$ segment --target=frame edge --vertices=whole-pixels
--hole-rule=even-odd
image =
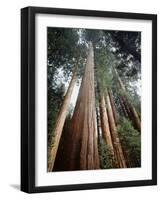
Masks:
[[[28,192],[29,188],[29,183],[28,174],[29,176],[28,169],[28,8],[25,8],[21,9],[21,191]]]

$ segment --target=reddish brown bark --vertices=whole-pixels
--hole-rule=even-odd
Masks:
[[[129,108],[131,113],[132,113],[132,117],[134,117],[132,119],[134,127],[140,132],[141,132],[141,124],[139,116],[135,108],[132,104],[128,103]]]
[[[129,119],[129,116],[125,107],[124,103],[121,96],[120,98],[119,96],[119,100],[121,107],[121,108],[125,117],[128,119]]]
[[[62,133],[63,128],[67,113],[68,108],[70,101],[73,89],[76,82],[77,77],[76,74],[77,69],[75,66],[73,73],[72,78],[69,84],[68,89],[65,96],[64,100],[59,112],[57,119],[56,124],[52,132],[52,139],[51,139],[53,142],[51,149],[49,153],[50,155],[49,154],[48,168],[48,172],[51,172],[53,169],[55,161],[58,148],[60,140]]]
[[[72,119],[71,124],[71,132],[72,130],[71,138],[72,142],[71,143],[71,152],[69,156],[70,156],[69,165],[70,170],[92,169],[96,169],[99,168],[99,162],[98,153],[97,140],[96,135],[97,137],[96,117],[95,104],[95,100],[94,77],[94,56],[92,44],[90,44],[89,52],[86,65],[85,70],[77,100]]]
[[[99,169],[100,167],[99,159],[98,146],[98,141],[97,137],[99,137],[97,131],[96,131],[93,138],[94,148],[94,156],[93,154],[94,160],[94,169]],[[94,120],[95,118],[95,124],[94,122],[95,126],[95,130],[97,130],[97,126],[96,113],[96,109],[95,111],[95,115]]]
[[[116,126],[118,122],[118,116],[116,111],[115,104],[113,98],[113,94],[111,89],[109,89],[109,96],[112,108],[114,118]]]
[[[113,113],[111,104],[109,94],[107,91],[106,99],[107,105],[108,117],[110,126],[112,141],[113,141],[113,145],[115,153],[115,155],[117,158],[116,162],[117,161],[118,163],[116,164],[118,164],[120,168],[125,168],[127,167],[126,164],[125,158],[123,154],[123,152],[120,141],[118,135],[117,128],[115,122]]]
[[[104,95],[102,95],[100,99],[100,115],[101,123],[102,135],[105,141],[109,148],[112,155],[114,156],[114,151],[112,141],[110,130],[109,125],[109,121],[108,119],[106,107]]]

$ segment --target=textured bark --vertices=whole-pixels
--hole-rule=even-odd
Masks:
[[[111,104],[109,94],[107,91],[106,100],[107,104],[107,108],[109,120],[110,127],[112,139],[115,153],[116,158],[117,156],[117,161],[120,168],[125,168],[127,167],[126,164],[125,158],[123,154],[123,152],[120,141],[118,136],[117,129],[115,122],[113,113]]]
[[[71,137],[72,142],[71,145],[71,152],[69,156],[70,156],[69,165],[70,170],[80,170],[95,169],[99,168],[99,162],[98,153],[97,140],[96,135],[97,137],[96,115],[95,106],[95,100],[94,77],[94,56],[92,44],[90,44],[88,56],[84,74],[81,85],[73,115],[71,123],[71,132],[72,130]]]
[[[100,164],[99,161],[100,163],[99,159],[98,146],[98,141],[97,137],[99,137],[97,131],[95,132],[94,133],[93,141],[94,145],[94,156],[93,154],[94,158],[94,169],[99,169],[100,168]],[[94,110],[95,112],[95,118],[94,116],[95,124],[94,122],[95,126],[95,130],[97,130],[97,125],[96,114],[96,110]],[[95,99],[95,96],[94,97]]]
[[[56,124],[52,132],[52,136],[53,146],[51,148],[49,158],[50,160],[48,162],[48,172],[51,172],[53,169],[55,161],[58,148],[60,140],[62,133],[62,132],[66,117],[68,108],[70,101],[73,89],[77,79],[76,70],[77,72],[77,67],[75,67],[73,73],[72,78],[69,84],[68,89],[65,96],[64,100],[59,112],[57,119]]]
[[[140,132],[141,132],[141,124],[139,116],[134,106],[130,103],[128,103],[129,108],[131,113],[132,113],[132,119],[134,127]]]
[[[110,130],[108,117],[107,114],[106,106],[105,101],[104,95],[101,95],[100,102],[100,117],[101,121],[102,135],[105,141],[109,148],[112,155],[114,156],[114,151],[112,141]]]
[[[112,108],[114,118],[116,126],[118,122],[118,116],[116,111],[115,104],[113,98],[113,94],[111,89],[109,89],[109,96]]]
[[[115,73],[117,77],[119,84],[120,88],[124,91],[125,95],[126,96],[122,97],[123,101],[127,111],[130,118],[133,123],[134,126],[140,133],[141,129],[141,124],[139,116],[135,108],[131,103],[131,102],[128,101],[126,89],[121,79],[118,74],[117,70],[115,68]]]
[[[127,111],[123,101],[121,96],[120,98],[119,96],[119,100],[121,107],[121,108],[125,117],[125,118],[130,119]]]

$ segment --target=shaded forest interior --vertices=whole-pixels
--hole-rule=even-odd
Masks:
[[[52,28],[48,27],[47,31],[48,39],[47,43],[48,53],[47,67],[48,95],[48,160],[47,166],[48,172],[57,171],[82,170],[122,168],[133,168],[141,166],[141,99],[140,95],[141,73],[141,32],[116,31],[66,28]]]

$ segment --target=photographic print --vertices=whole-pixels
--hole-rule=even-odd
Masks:
[[[149,185],[157,185],[157,16],[153,14],[146,14],[115,12],[35,7],[28,7],[21,10],[21,190],[28,193],[109,188]]]
[[[67,28],[61,28],[47,27],[47,51],[48,55],[47,66],[48,96],[48,172],[63,171],[103,169],[126,168],[136,168],[141,166],[141,32],[122,31],[114,30],[100,30]]]

